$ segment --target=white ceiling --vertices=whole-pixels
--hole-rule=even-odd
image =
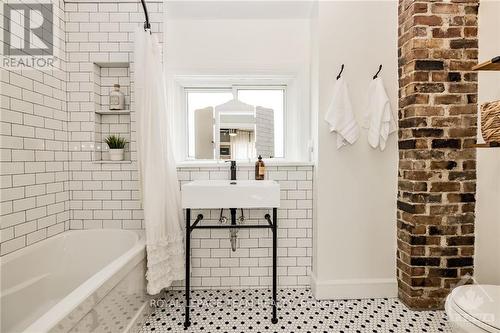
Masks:
[[[254,0],[250,1],[230,0],[215,1],[209,0],[166,0],[166,5],[167,17],[170,19],[301,19],[310,18],[315,0]]]

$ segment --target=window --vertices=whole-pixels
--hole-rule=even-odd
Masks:
[[[188,136],[188,145],[187,154],[189,159],[254,159],[257,155],[261,155],[265,158],[275,157],[284,158],[286,91],[286,87],[281,85],[277,86],[235,86],[219,88],[184,88],[187,114]],[[235,95],[238,101],[247,104],[251,107],[236,110],[228,109],[219,112],[217,107],[232,100]]]

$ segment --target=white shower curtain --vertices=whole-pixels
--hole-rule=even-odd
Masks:
[[[165,84],[163,76],[160,46],[155,36],[139,28],[135,35],[134,72],[134,86],[137,121],[137,153],[146,235],[147,263],[147,290],[149,294],[156,294],[164,288],[169,287],[174,280],[180,280],[184,278],[184,248],[182,220],[182,211],[180,203],[180,193],[173,151],[171,120],[172,116],[167,109]]]

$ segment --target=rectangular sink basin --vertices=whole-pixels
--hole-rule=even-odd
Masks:
[[[234,181],[226,180],[197,180],[183,185],[181,193],[182,197],[182,208],[189,208],[211,209],[226,208],[274,208],[280,206],[280,186],[276,181],[270,180],[264,180],[260,181],[252,180],[238,180]]]

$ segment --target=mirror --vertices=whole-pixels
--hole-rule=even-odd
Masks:
[[[251,89],[242,90],[237,93],[240,99],[233,98],[233,93],[228,91],[188,91],[187,96],[189,132],[189,159],[242,160],[255,160],[259,154],[264,158],[283,157],[283,122],[284,88],[263,90]],[[261,106],[242,101],[243,97],[248,101],[261,102],[267,106]],[[276,111],[272,106],[279,110]]]

